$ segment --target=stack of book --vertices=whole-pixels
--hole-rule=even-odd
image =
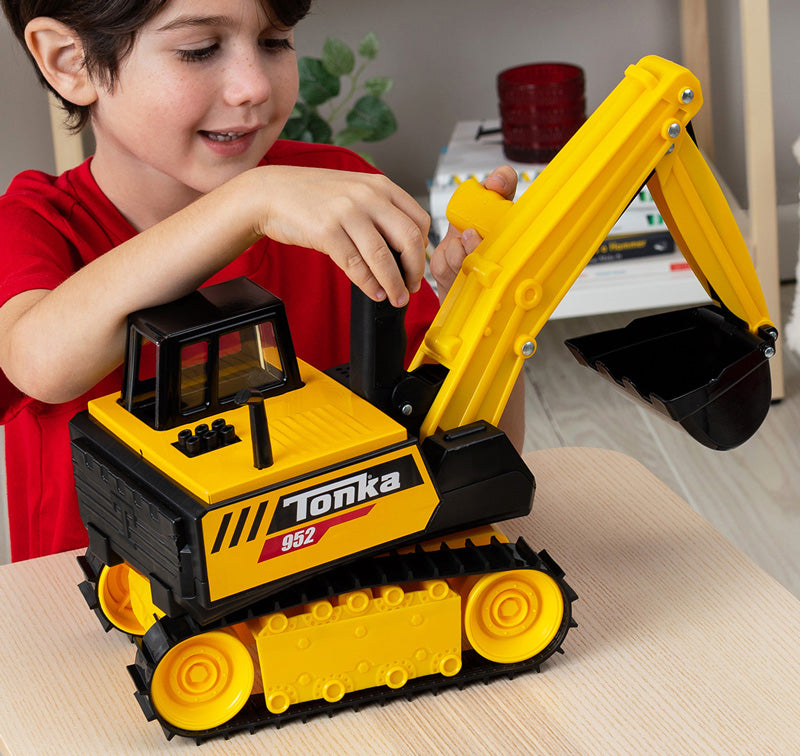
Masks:
[[[708,297],[670,235],[646,187],[636,196],[551,316],[555,318],[670,307],[707,301]],[[458,184],[472,176],[481,182],[496,167],[509,163],[518,173],[518,197],[544,169],[546,165],[509,162],[503,153],[502,137],[497,120],[459,122],[453,131],[451,141],[440,155],[435,175],[430,183],[429,194],[433,242],[447,232],[446,207]]]

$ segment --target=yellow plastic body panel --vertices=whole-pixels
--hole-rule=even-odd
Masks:
[[[293,704],[318,699],[334,702],[353,691],[380,686],[398,688],[414,677],[432,674],[454,675],[461,669],[461,598],[443,581],[432,581],[406,593],[400,586],[386,586],[376,592],[358,591],[306,606],[295,616],[278,613],[248,623],[256,641],[267,709],[280,714]]]
[[[468,257],[410,367],[433,361],[448,367],[448,375],[422,426],[421,437],[480,419],[497,424],[525,359],[534,353],[536,336],[651,172],[657,170],[653,196],[682,249],[687,252],[679,229],[687,228],[685,242],[702,247],[691,261],[696,274],[703,270],[720,296],[732,298],[728,306],[754,329],[769,322],[758,282],[739,232],[715,182],[691,143],[685,127],[703,103],[699,83],[688,69],[656,56],[648,56],[628,68],[620,83],[516,202],[507,201],[470,179],[459,186],[448,205],[448,218],[458,229],[476,228],[484,240]],[[737,248],[729,262],[725,247]]]
[[[193,429],[195,422],[167,431],[156,431],[127,411],[117,402],[118,395],[109,395],[89,402],[89,414],[117,438],[201,501],[211,505],[267,487],[405,441],[407,434],[403,427],[338,382],[307,364],[300,361],[301,377],[305,384],[301,389],[268,399],[265,403],[274,460],[271,467],[259,471],[253,466],[252,443],[247,407],[233,408],[220,416],[234,425],[241,442],[190,458],[173,446],[181,429]],[[212,417],[202,420],[211,425]]]
[[[416,444],[410,444],[293,483],[210,509],[201,520],[210,600],[213,601],[339,560],[350,558],[363,551],[424,531],[440,501]]]

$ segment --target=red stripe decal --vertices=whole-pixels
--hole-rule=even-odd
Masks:
[[[258,562],[260,563],[272,558],[298,550],[318,543],[329,529],[337,525],[359,518],[368,514],[375,505],[370,505],[359,509],[349,510],[337,516],[267,539],[264,544]]]

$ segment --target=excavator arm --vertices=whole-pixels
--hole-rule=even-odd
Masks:
[[[703,101],[698,81],[686,68],[652,55],[627,68],[622,81],[516,202],[507,201],[471,179],[458,187],[448,207],[448,218],[457,229],[475,228],[484,240],[467,259],[411,365],[411,370],[433,363],[447,368],[443,382],[421,425],[421,437],[478,420],[498,423],[523,363],[536,351],[536,337],[636,193],[647,183],[660,211],[696,276],[723,310],[724,330],[746,331],[746,353],[755,352],[758,365],[773,352],[776,335],[747,248],[716,180],[686,130]],[[659,387],[655,394],[634,377],[611,375],[602,363],[590,365],[669,415],[675,406]],[[656,346],[638,355],[649,362],[665,342],[664,324],[656,326]],[[690,365],[690,381],[719,389],[719,365],[712,376],[700,378]],[[680,360],[681,345],[673,343],[669,372],[674,375],[673,356]],[[700,441],[716,448],[729,447],[729,440],[721,444],[693,433]],[[646,339],[647,326],[633,334],[637,345]],[[625,360],[625,372],[635,368],[636,356]],[[572,349],[583,362],[590,362],[579,346]],[[704,344],[715,350],[717,341],[699,340]],[[692,328],[678,327],[690,340]],[[758,383],[763,385],[763,370],[758,369]],[[690,430],[683,418],[672,416]]]

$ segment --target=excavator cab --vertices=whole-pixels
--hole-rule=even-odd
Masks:
[[[132,414],[155,430],[161,431],[201,420],[237,406],[237,396],[242,390],[255,391],[261,397],[275,396],[299,388],[302,384],[283,302],[247,279],[241,278],[228,285],[225,290],[213,287],[199,290],[170,304],[137,312],[129,319],[126,366],[120,403]]]

